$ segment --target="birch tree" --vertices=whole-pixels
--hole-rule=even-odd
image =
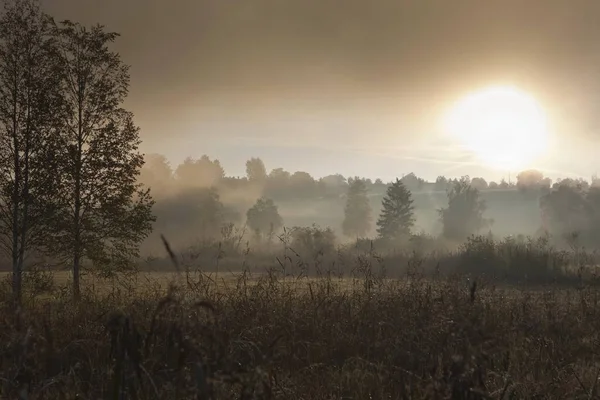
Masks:
[[[55,164],[51,155],[53,137],[56,133],[56,110],[60,108],[56,65],[52,56],[53,44],[49,34],[49,18],[40,11],[38,3],[32,0],[6,1],[0,23],[0,252],[11,259],[13,276],[13,289],[16,301],[20,301],[23,269],[28,256],[43,246],[48,219],[51,214],[52,195],[57,192],[51,186],[52,177],[56,175]]]
[[[54,25],[54,34],[58,41],[60,66],[62,73],[62,92],[64,103],[64,128],[60,136],[61,149],[60,168],[61,201],[53,235],[55,252],[72,261],[73,275],[73,294],[76,299],[80,296],[80,272],[83,264],[99,268],[119,269],[128,267],[138,254],[139,245],[151,231],[154,218],[151,212],[153,202],[147,189],[136,181],[144,161],[143,156],[138,150],[140,142],[139,129],[134,123],[132,113],[123,108],[122,104],[128,94],[129,82],[128,66],[122,63],[120,56],[107,47],[118,37],[116,33],[105,32],[102,26],[87,28],[71,21],[64,21]]]

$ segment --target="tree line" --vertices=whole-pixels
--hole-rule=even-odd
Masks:
[[[415,217],[412,193],[399,178],[389,185],[383,198],[381,210],[375,221],[368,195],[368,188],[364,179],[356,177],[349,180],[344,210],[344,217],[341,228],[346,237],[357,240],[368,238],[375,224],[376,238],[382,246],[396,246],[404,244],[414,236]],[[557,242],[600,248],[600,185],[591,186],[580,180],[565,179],[544,191],[537,193],[539,201],[542,223],[538,231],[539,235],[554,236]],[[494,221],[484,216],[487,206],[478,188],[474,186],[468,177],[462,177],[447,190],[447,206],[437,210],[442,227],[441,237],[456,243],[461,243],[470,236],[492,228]],[[273,200],[262,196],[247,213],[247,223],[254,231],[266,233],[269,242],[276,230],[283,226],[283,221]],[[534,190],[531,185],[521,190]]]
[[[522,184],[519,189],[526,192],[533,191],[538,197],[542,222],[538,234],[554,237],[556,241],[595,249],[600,248],[600,185],[597,179],[592,179],[592,184],[580,179],[564,179],[549,187],[540,178],[526,185]],[[448,206],[437,210],[442,224],[442,237],[457,242],[464,241],[467,237],[492,227],[494,221],[484,216],[487,207],[480,195],[480,190],[472,184],[468,177],[463,177],[452,185],[447,191]],[[396,243],[411,238],[415,220],[411,191],[398,179],[389,186],[383,199],[381,212],[376,222],[378,238],[385,243]],[[355,178],[350,181],[344,214],[343,231],[347,237],[364,238],[369,234],[373,220],[371,206],[367,196],[368,191],[363,179]]]
[[[480,198],[479,190],[471,185],[467,177],[464,177],[453,184],[452,188],[447,191],[448,205],[438,211],[443,227],[443,236],[448,239],[456,241],[464,240],[471,234],[478,233],[482,229],[490,226],[493,221],[485,219],[483,215],[486,208],[485,202]],[[385,244],[401,244],[412,237],[415,220],[413,201],[411,192],[399,178],[388,187],[382,202],[382,209],[375,223],[378,238]],[[364,180],[355,177],[350,183],[344,211],[343,232],[346,236],[358,239],[367,237],[372,227],[373,218],[371,206],[367,196],[368,192]]]
[[[141,172],[140,181],[153,189],[153,193],[158,196],[163,193],[171,193],[179,189],[199,187],[219,187],[243,189],[260,189],[260,194],[278,200],[338,197],[345,195],[354,178],[338,173],[316,178],[303,171],[289,172],[282,168],[275,168],[268,172],[262,158],[254,157],[246,161],[246,175],[241,177],[228,176],[218,159],[212,159],[206,154],[197,159],[188,157],[180,164],[173,168],[165,156],[158,154],[148,154]],[[581,185],[589,187],[600,186],[600,180],[595,175],[589,180],[567,178],[554,182],[540,171],[532,169],[519,172],[513,181],[507,181],[503,179],[499,182],[488,181],[481,177],[462,176],[453,178],[439,175],[433,183],[424,179],[411,172],[404,174],[398,179],[412,192],[440,191],[445,192],[452,189],[458,182],[467,180],[470,186],[480,191],[495,190],[518,190],[524,192],[540,191],[547,192],[561,185]],[[361,178],[370,193],[384,193],[392,182],[385,182],[381,179]]]
[[[589,222],[576,224],[567,221],[574,218],[563,216],[572,214],[565,202],[554,200],[562,192],[594,193],[600,185],[600,180],[594,176],[589,182],[582,179],[564,179],[553,182],[540,171],[528,170],[518,173],[512,183],[502,182],[496,186],[481,178],[465,176],[451,179],[441,176],[434,182],[428,182],[412,173],[406,174],[389,183],[357,177],[347,177],[337,174],[315,179],[306,172],[289,173],[281,168],[275,168],[269,174],[261,158],[251,158],[246,163],[246,177],[226,176],[225,171],[217,159],[211,160],[206,154],[199,159],[188,158],[174,169],[163,155],[149,155],[147,164],[142,168],[141,181],[153,188],[157,203],[157,213],[163,221],[167,220],[163,211],[169,208],[178,210],[191,209],[183,204],[198,205],[203,210],[219,210],[220,218],[214,219],[214,214],[202,217],[198,215],[198,223],[203,226],[211,226],[209,230],[218,234],[222,222],[244,223],[244,214],[236,210],[248,210],[245,215],[247,225],[258,237],[273,237],[276,231],[285,224],[276,210],[276,203],[285,202],[311,201],[328,198],[346,201],[341,231],[349,238],[360,238],[376,232],[380,239],[386,238],[390,243],[398,236],[409,237],[415,223],[412,194],[420,191],[433,190],[447,192],[448,208],[438,210],[444,237],[456,241],[462,240],[470,234],[493,228],[493,220],[484,217],[487,206],[480,195],[483,191],[504,190],[514,190],[517,201],[520,193],[527,198],[539,200],[540,215],[543,221],[539,228],[539,234],[544,232],[563,238],[569,229],[590,232],[589,223],[596,217],[588,212],[578,219]],[[224,206],[218,194],[225,194],[232,191],[236,191],[253,200],[260,199],[256,204],[246,201],[236,203],[239,207]],[[370,198],[372,194],[386,194],[382,204],[382,214],[375,220],[372,214]],[[159,193],[167,193],[170,198],[165,200]],[[179,193],[180,199],[174,199],[173,193]],[[204,192],[212,192],[210,196],[201,195]],[[404,222],[391,223],[395,218]],[[188,212],[183,218],[190,219]],[[589,206],[588,211],[596,208]],[[229,204],[236,202],[224,201]]]
[[[150,233],[154,219],[151,212],[153,201],[149,193],[138,181],[138,175],[144,161],[138,147],[140,143],[139,132],[131,113],[122,106],[129,89],[129,68],[109,46],[119,36],[98,25],[87,27],[72,21],[58,22],[42,11],[36,0],[13,0],[5,2],[0,21],[0,250],[12,263],[12,284],[16,302],[20,300],[24,266],[50,262],[70,265],[73,273],[73,296],[78,299],[80,292],[79,283],[81,268],[89,264],[97,268],[126,268],[136,257],[139,244]]]

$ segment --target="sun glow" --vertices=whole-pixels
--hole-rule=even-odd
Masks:
[[[549,136],[546,116],[541,106],[532,96],[513,87],[507,86],[494,86],[473,93],[458,101],[445,116],[443,122],[443,130],[454,137],[482,162],[490,167],[500,169],[517,169],[529,167],[546,153],[549,143]]]

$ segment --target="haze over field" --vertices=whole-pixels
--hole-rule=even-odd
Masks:
[[[58,19],[68,18],[87,23],[101,23],[123,35],[114,46],[131,67],[132,85],[128,103],[142,129],[143,152],[165,154],[174,165],[188,156],[199,158],[203,153],[219,159],[229,175],[245,175],[244,160],[259,155],[269,167],[305,171],[316,177],[337,173],[389,181],[408,171],[433,181],[438,175],[457,176],[468,174],[494,180],[507,179],[510,168],[479,160],[469,146],[440,129],[439,122],[445,112],[469,93],[495,85],[515,86],[536,100],[543,110],[552,144],[540,160],[526,160],[520,168],[537,167],[553,178],[582,176],[589,178],[594,171],[595,144],[599,139],[597,109],[599,103],[600,83],[596,76],[600,62],[596,16],[600,11],[600,3],[594,0],[496,1],[410,1],[406,0],[284,1],[259,0],[239,2],[214,0],[148,1],[47,0],[43,6]]]
[[[199,241],[220,242],[236,228],[257,245],[268,245],[287,228],[309,229],[315,223],[332,235],[331,243],[340,245],[363,239],[381,239],[393,247],[413,236],[439,238],[457,247],[472,234],[552,236],[559,242],[574,232],[583,232],[589,246],[595,246],[596,219],[600,222],[600,180],[596,175],[596,144],[600,139],[596,108],[600,86],[594,76],[600,60],[595,38],[600,32],[593,16],[600,12],[598,2],[533,1],[454,1],[262,0],[235,2],[217,0],[145,1],[40,0],[41,9],[53,17],[55,23],[32,25],[38,12],[29,0],[15,0],[16,14],[5,13],[2,87],[1,132],[6,154],[0,154],[4,214],[8,254],[18,254],[19,229],[27,248],[29,218],[54,233],[46,235],[61,244],[66,230],[76,244],[64,252],[75,259],[87,251],[101,253],[96,247],[81,251],[81,228],[119,248],[126,239],[133,255],[142,243],[142,255],[163,251],[159,235],[165,234],[180,250]],[[49,87],[39,102],[39,127],[19,123],[20,107],[11,107],[11,88],[21,84],[23,108],[31,107],[26,93]],[[29,24],[39,31],[39,51],[31,56],[37,60],[36,80],[11,81],[10,76],[29,77],[28,60],[20,48],[35,49],[16,33]],[[39,218],[30,215],[31,192],[40,193]],[[126,215],[132,217],[116,231],[108,226],[121,224]],[[32,150],[41,162],[29,165]],[[83,45],[91,37],[103,45]],[[29,187],[29,176],[34,176],[38,188]],[[56,248],[40,238],[39,247]],[[385,224],[396,218],[394,230]]]

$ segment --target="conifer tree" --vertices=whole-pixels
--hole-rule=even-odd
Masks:
[[[382,202],[382,210],[377,223],[377,231],[380,238],[389,241],[394,241],[409,236],[415,221],[412,194],[400,180],[396,179],[397,180],[388,187],[386,194]]]

